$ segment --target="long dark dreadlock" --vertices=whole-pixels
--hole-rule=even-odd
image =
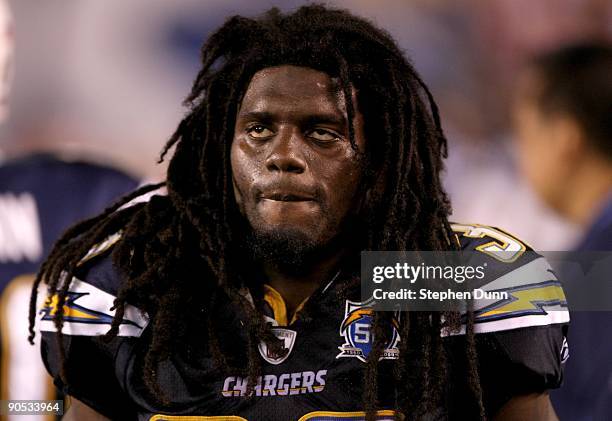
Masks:
[[[50,295],[57,294],[57,339],[62,349],[63,308],[70,280],[81,259],[92,247],[119,230],[122,238],[113,250],[113,260],[125,279],[115,302],[116,315],[106,338],[116,337],[127,301],[148,313],[152,320],[151,343],[144,357],[144,379],[152,395],[163,401],[165,397],[156,379],[157,366],[172,354],[172,350],[192,325],[209,326],[208,346],[220,366],[229,366],[218,337],[222,327],[216,324],[211,310],[222,297],[228,297],[243,311],[248,341],[247,365],[240,368],[248,373],[251,387],[260,370],[257,343],[263,340],[273,345],[276,339],[263,322],[257,306],[248,303],[241,292],[247,284],[238,269],[242,257],[235,246],[240,237],[241,216],[234,200],[229,156],[235,116],[253,74],[264,68],[287,64],[313,68],[338,79],[345,98],[351,145],[354,141],[352,88],[356,89],[359,108],[365,119],[366,149],[366,201],[360,216],[364,250],[446,250],[454,247],[448,220],[450,205],[439,178],[448,149],[441,128],[437,107],[427,87],[387,33],[344,11],[311,4],[285,16],[274,8],[258,19],[232,16],[202,47],[202,67],[185,102],[191,108],[163,149],[161,160],[175,146],[167,175],[168,196],[154,196],[150,201],[125,208],[126,202],[160,186],[145,186],[97,216],[74,226],[59,240],[36,278],[30,306],[30,339],[34,337],[36,292],[40,282],[47,282]],[[440,333],[444,323],[458,327],[458,314],[417,312],[404,315],[400,328],[402,360],[394,367],[398,410],[413,419],[444,406],[443,392],[448,366]],[[390,319],[387,313],[376,313],[373,327],[375,342],[367,362],[364,404],[370,418],[377,407],[378,361],[384,347]],[[467,335],[468,385],[474,398],[474,418],[485,418],[476,367],[473,324],[468,317]]]

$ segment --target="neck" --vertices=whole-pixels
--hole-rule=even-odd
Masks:
[[[574,222],[584,227],[591,225],[612,191],[612,166],[608,163],[597,162],[584,165],[581,171],[576,171],[567,185],[565,189],[564,213]]]
[[[326,253],[299,270],[293,271],[288,271],[273,264],[267,263],[263,264],[263,271],[266,277],[266,283],[279,292],[283,298],[287,307],[287,314],[292,314],[303,301],[313,294],[318,287],[323,283],[331,280],[338,270],[342,259],[347,253],[347,248],[342,248]]]

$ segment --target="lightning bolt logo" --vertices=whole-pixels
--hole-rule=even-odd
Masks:
[[[113,320],[113,315],[89,309],[76,303],[79,298],[90,294],[86,293],[68,292],[63,306],[64,322],[72,322],[94,324],[111,324]],[[57,313],[58,309],[59,299],[58,295],[54,294],[48,298],[40,312],[42,316],[41,320],[53,321],[54,317]],[[128,324],[139,328],[143,328],[131,320],[123,319],[121,324]]]
[[[372,308],[359,308],[361,309],[355,310],[348,315],[343,322],[341,326],[341,332],[344,332],[351,324],[356,322],[367,317],[372,317],[374,312]],[[391,318],[391,322],[395,328],[395,329],[399,329],[399,323],[396,317]]]
[[[501,292],[504,291],[508,292],[508,298],[497,302],[483,308],[476,312],[476,322],[481,322],[528,315],[548,315],[546,308],[555,307],[560,307],[567,308],[567,301],[561,285],[558,281],[548,281],[540,283],[496,290]]]
[[[360,320],[368,316],[372,316],[374,311],[370,308],[361,308],[351,312],[344,320],[341,326],[341,332],[344,332],[351,324]]]

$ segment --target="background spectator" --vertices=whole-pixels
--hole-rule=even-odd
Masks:
[[[612,251],[612,77],[612,44],[595,43],[570,46],[537,56],[523,73],[517,91],[515,109],[518,137],[517,147],[521,171],[538,194],[552,209],[583,228],[586,233],[576,248],[577,251]],[[608,420],[612,412],[612,312],[572,311],[569,339],[570,358],[566,364],[564,386],[552,394],[553,403],[561,420]]]

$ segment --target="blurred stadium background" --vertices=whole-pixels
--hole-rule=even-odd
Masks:
[[[11,0],[16,46],[15,77],[10,100],[11,116],[0,129],[0,149],[9,157],[33,150],[51,150],[109,163],[139,177],[156,179],[163,176],[163,166],[155,166],[157,152],[173,131],[183,111],[181,103],[198,68],[198,51],[202,40],[230,14],[255,14],[280,3],[282,10],[299,6],[303,1],[266,1],[176,0],[170,1],[128,0],[68,0],[49,2],[30,0]],[[526,56],[571,41],[594,36],[611,38],[612,30],[612,3],[606,0],[495,0],[448,0],[376,1],[354,0],[328,2],[370,18],[392,33],[430,85],[441,108],[443,123],[451,145],[446,178],[454,206],[454,220],[502,226],[541,250],[560,250],[571,246],[580,232],[545,209],[516,174],[513,156],[509,106],[515,76]]]

